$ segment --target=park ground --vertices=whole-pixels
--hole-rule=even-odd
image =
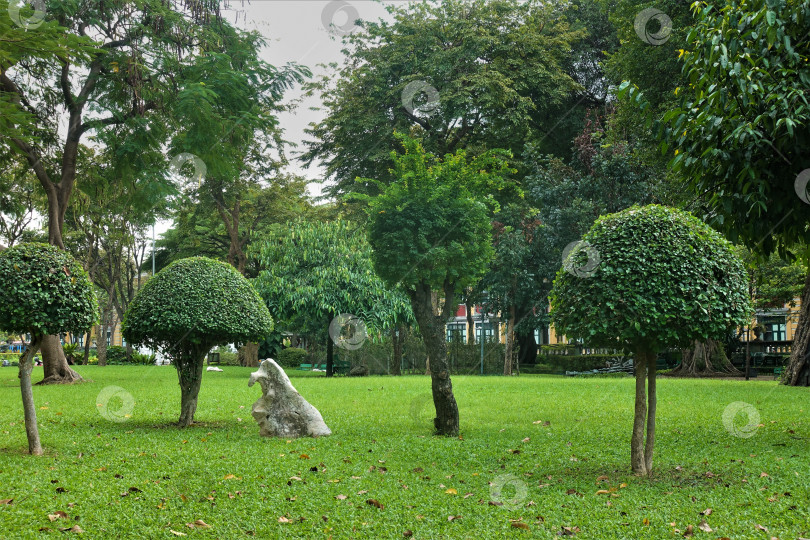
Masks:
[[[179,387],[172,367],[78,366],[77,371],[94,382],[71,386],[35,387],[34,392],[45,457],[28,457],[16,369],[0,368],[0,538],[25,538],[74,535],[86,538],[142,537],[277,538],[501,538],[574,536],[578,538],[680,538],[690,530],[695,538],[798,538],[810,536],[809,389],[778,386],[774,381],[659,379],[656,452],[652,479],[635,477],[629,472],[629,439],[632,425],[633,383],[632,378],[567,378],[556,376],[485,377],[459,376],[453,379],[460,412],[462,437],[444,438],[431,436],[430,379],[423,376],[348,378],[292,377],[297,389],[321,411],[334,435],[319,439],[278,440],[260,437],[249,409],[261,392],[246,385],[251,368],[223,367],[223,373],[205,372],[194,427],[181,430],[173,425],[179,415]],[[735,424],[724,423],[723,412],[734,402],[745,402],[761,416],[758,427],[739,414]],[[84,533],[61,532],[77,525]]]

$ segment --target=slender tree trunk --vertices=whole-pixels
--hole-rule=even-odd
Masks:
[[[82,360],[83,365],[88,365],[89,361],[90,340],[90,331],[85,334],[84,348],[83,361]]]
[[[58,336],[54,335],[42,336],[41,346],[41,350],[43,358],[44,376],[43,380],[38,382],[37,385],[56,384],[68,384],[83,381],[82,377],[68,365],[63,349]]]
[[[106,328],[106,320],[102,320],[102,324],[96,325],[96,342],[97,350],[98,366],[102,367],[107,365],[107,351]]]
[[[516,333],[515,339],[518,345],[518,365],[532,365],[537,363],[537,344],[535,340],[534,333],[530,331],[528,334],[520,334]]]
[[[468,337],[467,342],[474,345],[475,341],[474,322],[472,312],[474,308],[474,304],[468,300],[465,303],[466,309],[466,313]]]
[[[327,347],[326,370],[326,377],[333,377],[334,357],[334,343],[331,337],[327,331]]]
[[[19,362],[19,375],[23,406],[24,412],[24,416],[29,453],[33,455],[42,455],[43,451],[41,446],[37,423],[36,412],[33,396],[31,378],[32,365],[33,357],[39,349],[41,344],[41,336],[32,336],[32,341],[20,357]]]
[[[457,436],[459,432],[459,420],[458,407],[452,391],[452,385],[446,359],[447,353],[445,331],[445,324],[452,314],[453,288],[449,283],[445,285],[445,307],[439,316],[434,314],[431,287],[421,282],[410,293],[412,308],[426,347],[427,353],[430,360],[430,370],[433,398],[436,414],[434,424],[437,434]]]
[[[391,330],[391,336],[393,348],[392,363],[390,373],[393,375],[401,375],[401,370],[402,354],[404,339],[404,329],[399,325],[394,325]]]
[[[184,356],[174,363],[178,372],[178,376],[181,389],[181,412],[178,424],[179,427],[186,427],[192,424],[197,406],[198,395],[201,384],[204,361],[207,349],[200,347],[183,354]]]
[[[797,328],[795,332],[789,361],[782,379],[783,383],[795,386],[810,386],[810,270],[809,268],[802,294]]]
[[[645,419],[647,412],[646,379],[647,375],[647,368],[646,351],[642,350],[637,350],[634,355],[635,387],[635,402],[633,431],[631,441],[631,465],[633,473],[639,475],[643,475],[647,474],[646,464],[644,454],[644,435]]]
[[[514,333],[515,321],[515,306],[511,306],[509,318],[507,322],[507,328],[505,348],[504,369],[504,375],[512,375],[513,367],[513,350],[515,337]]]
[[[647,358],[647,368],[648,400],[647,415],[646,438],[644,452],[644,461],[647,474],[651,474],[652,470],[652,460],[655,438],[655,426],[656,404],[657,399],[656,390],[656,369],[657,355],[648,353]]]

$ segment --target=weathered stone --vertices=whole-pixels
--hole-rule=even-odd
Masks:
[[[258,381],[262,388],[262,395],[252,406],[252,415],[259,425],[261,436],[291,438],[305,436],[319,437],[331,435],[331,431],[326,425],[319,411],[305,400],[292,385],[284,370],[272,359],[266,359],[261,362],[258,370],[251,374],[248,386],[252,386]]]

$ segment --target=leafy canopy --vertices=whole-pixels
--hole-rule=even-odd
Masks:
[[[672,346],[686,346],[696,339],[721,338],[730,330],[748,320],[751,310],[748,294],[746,269],[728,241],[715,231],[689,213],[657,205],[635,206],[620,212],[600,217],[583,239],[591,248],[587,250],[573,250],[570,255],[574,269],[584,267],[588,257],[598,253],[599,263],[592,275],[579,277],[563,268],[558,272],[551,295],[552,320],[558,332],[570,338],[582,339],[588,345],[632,349],[640,346],[653,351]]]
[[[97,303],[91,282],[80,264],[68,254],[51,245],[35,243],[25,243],[0,251],[0,328],[10,333],[19,334],[29,332],[33,335],[43,335],[67,332],[74,333],[84,333],[98,320]]]
[[[361,318],[368,326],[381,330],[411,317],[408,301],[401,292],[387,287],[374,271],[371,260],[371,249],[362,230],[347,221],[338,219],[330,222],[311,222],[300,220],[290,223],[284,232],[279,232],[255,244],[253,254],[262,269],[257,279],[257,287],[273,315],[288,327],[303,332],[321,332],[332,318],[341,313],[350,313]]]
[[[147,281],[130,304],[122,324],[122,332],[128,343],[143,344],[169,352],[174,348],[185,349],[190,345],[202,345],[207,347],[234,342],[259,341],[272,331],[273,322],[263,302],[250,283],[230,265],[204,257],[191,257],[174,262]]]
[[[382,194],[369,199],[369,241],[374,251],[374,266],[378,274],[390,284],[400,283],[408,290],[422,283],[434,289],[445,289],[448,284],[453,285],[456,292],[478,281],[485,272],[494,254],[490,213],[500,209],[492,194],[511,185],[504,177],[513,171],[505,161],[511,154],[498,150],[488,151],[469,161],[464,150],[445,156],[443,160],[425,151],[420,142],[404,135],[398,135],[405,150],[404,154],[391,153],[394,164],[391,174],[397,180],[388,186],[381,186]]]

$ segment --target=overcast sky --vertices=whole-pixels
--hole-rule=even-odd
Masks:
[[[244,2],[231,0],[224,17],[241,28],[260,31],[265,37],[268,43],[263,53],[263,59],[277,67],[288,62],[296,62],[311,68],[314,79],[325,72],[318,65],[332,62],[343,63],[341,34],[352,30],[354,19],[376,20],[380,18],[391,19],[384,6],[392,1],[381,2],[370,0],[253,0]],[[306,137],[304,131],[310,122],[316,122],[322,118],[323,112],[309,110],[320,105],[320,101],[316,96],[303,102],[295,112],[282,114],[279,118],[287,140],[300,144]],[[313,180],[321,180],[323,176],[321,168],[313,166],[306,170],[296,159],[291,159],[289,171]],[[300,87],[287,93],[290,98],[300,98],[301,92]],[[320,184],[310,184],[310,192],[314,195],[320,194]],[[291,158],[304,147],[300,146],[289,153]],[[336,27],[330,29],[330,23]]]

